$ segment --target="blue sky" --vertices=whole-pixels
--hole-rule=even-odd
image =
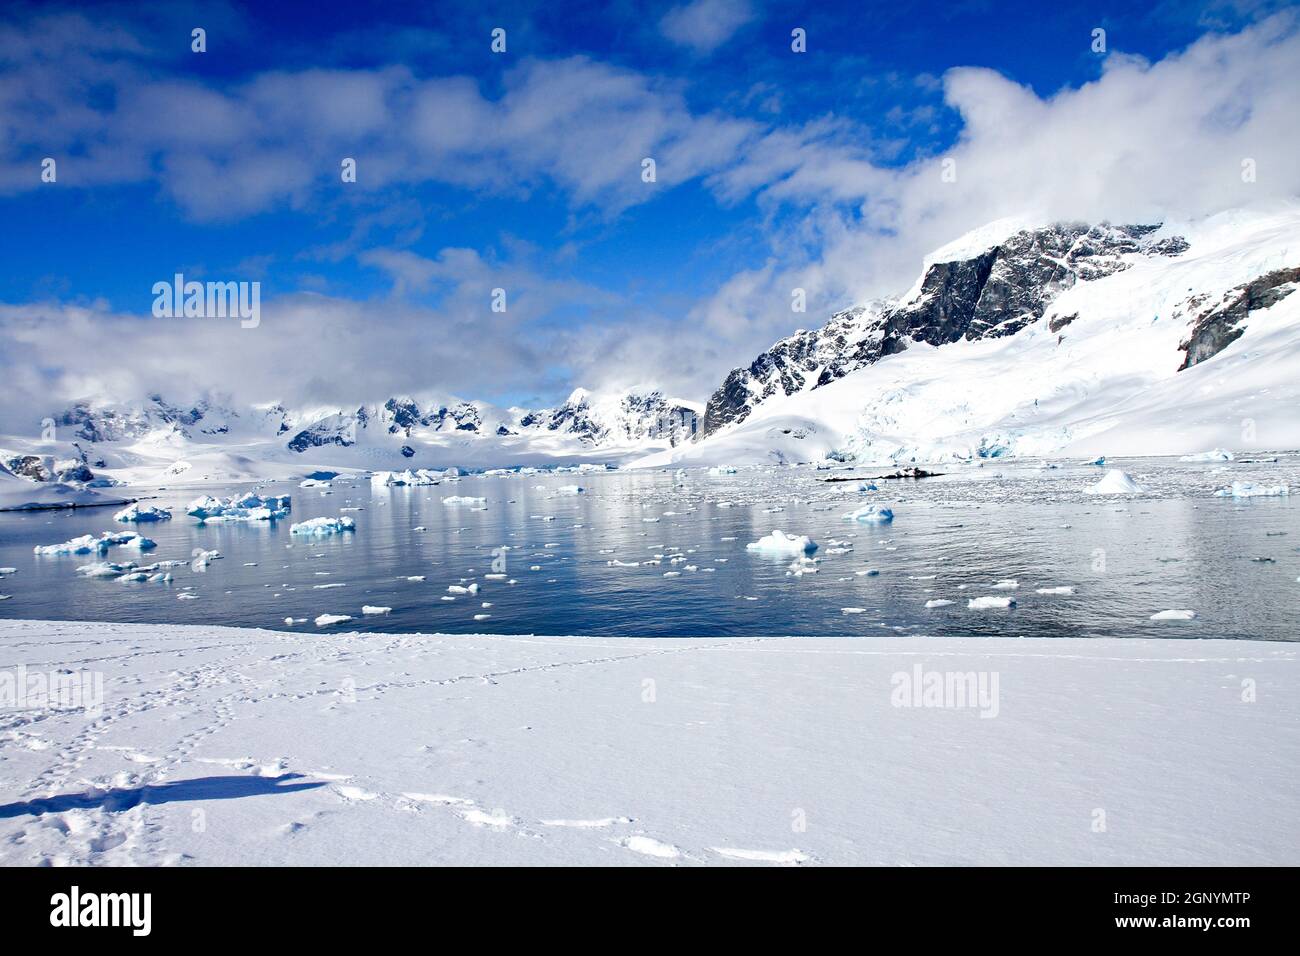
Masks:
[[[1201,214],[1242,200],[1206,166],[1187,190],[1104,185],[1091,195],[1045,169],[1069,139],[1134,136],[1129,151],[1162,148],[1139,103],[1175,95],[1196,110],[1198,74],[1226,98],[1202,95],[1205,131],[1201,162],[1291,148],[1264,113],[1284,91],[1295,20],[1277,4],[806,3],[700,0],[690,3],[315,3],[8,5],[0,18],[0,294],[15,349],[31,349],[39,385],[55,392],[124,389],[125,373],[96,384],[92,368],[69,374],[66,361],[96,362],[95,353],[52,349],[29,330],[81,308],[76,320],[165,355],[207,349],[218,386],[258,399],[343,401],[339,378],[319,369],[294,377],[256,369],[250,350],[300,362],[365,365],[354,386],[363,391],[435,390],[506,403],[549,404],[577,385],[657,384],[695,399],[774,338],[869,296],[905,289],[928,248],[998,215]],[[266,308],[258,338],[150,326],[151,285],[181,270],[193,278],[260,280]],[[1006,182],[986,181],[982,192],[917,195],[925,168],[950,153],[985,171],[1006,160]],[[1063,123],[1028,176],[1013,169],[1002,133]],[[178,388],[195,380],[158,360],[130,370],[141,386]],[[486,312],[490,288],[506,287],[513,303],[506,318]],[[1099,125],[1089,103],[1107,97],[1127,106]],[[789,288],[808,289],[809,315],[790,314]],[[39,183],[40,159],[58,159],[58,183]],[[358,159],[358,183],[338,181],[343,156]],[[658,182],[641,182],[641,157],[656,158]],[[190,52],[190,29],[207,29],[207,52]],[[807,30],[807,53],[790,51],[792,28]],[[491,30],[506,29],[507,53],[490,52]],[[1293,196],[1294,182],[1276,181],[1259,191]],[[1091,50],[1095,28],[1106,30],[1106,52]],[[1116,158],[1092,157],[1089,173]]]

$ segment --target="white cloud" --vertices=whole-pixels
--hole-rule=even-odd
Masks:
[[[673,7],[660,21],[661,32],[674,43],[694,49],[698,53],[710,53],[729,39],[743,26],[754,18],[754,11],[748,0],[695,0],[693,2]]]

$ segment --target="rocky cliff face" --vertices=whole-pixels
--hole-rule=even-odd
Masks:
[[[748,417],[757,405],[770,398],[818,387],[917,343],[941,346],[959,341],[1013,335],[1039,320],[1055,297],[1077,282],[1093,280],[1129,268],[1135,256],[1177,255],[1189,248],[1182,238],[1151,239],[1159,225],[1058,224],[1047,228],[1021,231],[971,257],[929,264],[915,292],[901,301],[880,303],[835,314],[823,329],[799,332],[778,342],[747,367],[733,370],[707,402],[702,431],[706,436]]]

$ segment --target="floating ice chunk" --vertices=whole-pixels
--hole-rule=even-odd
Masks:
[[[276,520],[287,516],[292,508],[290,496],[271,496],[263,497],[253,493],[248,493],[223,500],[208,495],[192,500],[186,508],[186,513],[202,522],[215,521],[251,521]]]
[[[860,570],[855,572],[855,576],[879,576],[879,571],[873,568],[871,569]]]
[[[481,613],[473,615],[473,619],[476,621],[481,621],[489,619],[492,615],[488,613]]]
[[[172,516],[169,510],[148,506],[143,506],[137,502],[118,512],[114,515],[114,519],[119,522],[148,522],[170,520]]]
[[[1230,487],[1224,488],[1215,492],[1216,497],[1227,497],[1240,498],[1289,496],[1289,484],[1283,484],[1272,486],[1259,485],[1249,482],[1234,481]]]
[[[1146,489],[1125,472],[1117,469],[1109,469],[1101,480],[1085,489],[1090,494],[1146,494]]]
[[[363,605],[362,612],[365,615],[387,615],[393,610],[391,607],[379,606]]]
[[[1195,611],[1188,609],[1171,609],[1158,612],[1150,616],[1150,620],[1157,621],[1182,621],[1195,619],[1197,615]]]
[[[819,569],[817,565],[819,559],[808,557],[800,554],[789,566],[786,572],[787,576],[791,576],[800,577],[806,574],[818,573]]]
[[[467,594],[474,595],[479,592],[479,586],[476,582],[467,586],[453,585],[448,586],[447,591],[452,594]]]
[[[486,499],[483,497],[459,496],[450,496],[442,498],[442,504],[447,506],[466,505],[480,505],[485,503]]]
[[[926,609],[932,609],[949,606],[955,603],[951,600],[945,599],[934,599],[926,601],[925,606]]]
[[[156,542],[133,532],[106,532],[99,539],[89,533],[59,544],[33,547],[34,553],[40,555],[64,555],[97,553],[103,555],[113,546],[120,546],[142,550],[148,550],[156,547]]]
[[[372,487],[410,486],[430,486],[439,484],[445,474],[423,469],[418,469],[414,471],[408,469],[404,471],[376,471],[371,476]],[[453,470],[449,470],[446,474],[451,475]]]
[[[1106,463],[1106,456],[1101,456],[1092,460],[1082,462],[1080,464],[1101,467],[1105,467]]]
[[[1003,609],[1011,608],[1016,606],[1016,600],[1010,597],[992,596],[983,596],[968,600],[968,608],[976,610]]]
[[[878,490],[878,486],[873,482],[865,482],[857,485],[856,490],[861,493],[864,493]]]
[[[1074,586],[1054,586],[1035,589],[1037,594],[1046,595],[1070,595],[1074,594],[1076,590]]]
[[[559,495],[577,495],[582,494],[586,491],[582,486],[576,485],[568,485],[562,486],[556,491]]]
[[[200,571],[205,569],[211,561],[215,560],[222,559],[223,555],[217,550],[209,550],[205,551],[200,549],[195,552],[190,565],[193,570]]]
[[[351,615],[340,615],[322,614],[315,618],[314,624],[318,627],[324,627],[353,620]]]
[[[734,467],[729,465],[718,465],[709,468],[707,473],[711,476],[720,476],[736,474],[738,470]]]
[[[761,553],[781,556],[810,554],[816,550],[818,546],[808,535],[793,536],[779,530],[775,530],[755,542],[747,544],[747,550]]]
[[[1231,461],[1235,460],[1235,456],[1231,451],[1221,448],[1216,448],[1209,451],[1182,456],[1179,460],[1182,462],[1216,462]]]
[[[992,588],[1000,590],[1014,590],[1019,588],[1018,580],[1014,579],[1003,579],[991,585]]]
[[[880,507],[873,503],[861,507],[841,516],[846,520],[871,523],[887,523],[892,522],[894,515],[891,509]]]
[[[291,525],[290,530],[291,535],[318,536],[325,536],[355,530],[355,520],[350,517],[332,517],[322,516]]]
[[[860,607],[843,607],[840,611],[844,614],[853,614],[853,615],[865,613],[867,609]]]

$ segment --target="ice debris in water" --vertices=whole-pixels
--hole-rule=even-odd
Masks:
[[[1101,480],[1086,489],[1088,494],[1143,494],[1147,490],[1124,471],[1116,469],[1109,469]]]
[[[1214,492],[1217,497],[1247,498],[1254,497],[1272,497],[1289,496],[1289,485],[1283,484],[1272,486],[1258,485],[1251,482],[1234,481],[1230,487],[1224,488]]]
[[[117,521],[125,523],[132,522],[149,522],[171,520],[171,511],[151,506],[143,506],[137,502],[116,513],[113,518]]]
[[[477,505],[484,504],[486,500],[484,497],[458,496],[450,496],[442,498],[442,504],[449,506],[462,505]]]
[[[186,513],[202,522],[215,521],[251,521],[276,520],[287,516],[291,509],[291,496],[260,496],[252,492],[222,500],[211,496],[203,496],[192,501],[186,506]]]
[[[779,530],[773,530],[770,534],[763,537],[757,541],[747,544],[747,550],[768,554],[779,555],[795,555],[810,554],[816,550],[818,546],[808,535],[793,536]]]
[[[322,516],[298,523],[293,524],[290,529],[290,533],[294,535],[323,536],[355,530],[355,520],[350,517],[330,517]]]
[[[1192,620],[1197,616],[1195,611],[1188,609],[1169,609],[1151,615],[1150,620],[1157,621],[1177,621]]]

